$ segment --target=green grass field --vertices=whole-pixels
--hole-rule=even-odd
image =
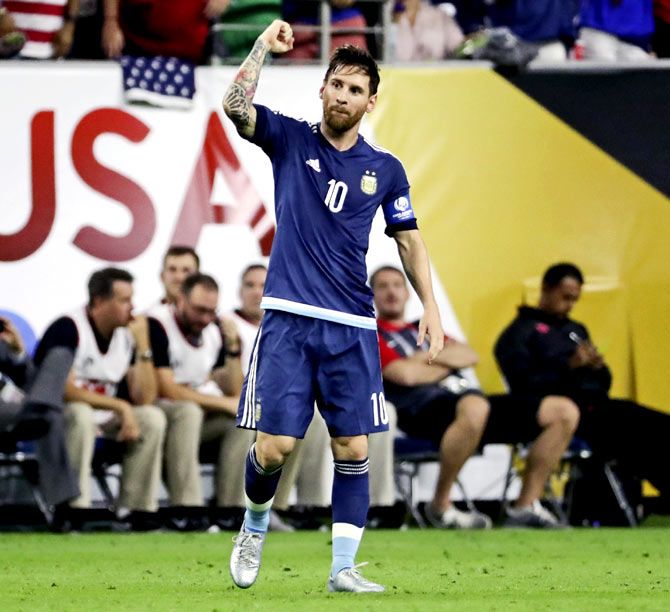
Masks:
[[[315,532],[269,535],[259,581],[246,592],[233,587],[227,570],[232,534],[75,534],[63,536],[44,534],[0,534],[1,551],[0,611],[21,610],[186,610],[190,611],[305,610],[417,610],[568,610],[572,611],[611,610],[670,610],[670,527],[630,529],[576,529],[558,532],[495,530],[487,532],[403,531],[367,531],[358,558],[371,561],[364,571],[367,576],[386,585],[387,593],[372,595],[328,594],[325,590],[330,554],[330,534]]]

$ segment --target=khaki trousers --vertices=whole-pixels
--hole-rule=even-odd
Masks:
[[[204,413],[199,404],[189,401],[161,399],[156,403],[165,415],[167,423],[164,452],[164,456],[166,483],[171,504],[175,506],[200,506],[204,505],[199,459],[199,450]]]
[[[153,511],[158,510],[158,499],[162,462],[162,451],[166,428],[166,419],[162,411],[153,405],[132,407],[142,435],[139,441],[127,444],[122,463],[122,474],[119,498],[119,505],[130,510]],[[100,427],[95,422],[94,415],[95,409],[85,402],[71,402],[66,405],[64,413],[66,426],[66,444],[71,464],[78,478],[80,496],[71,501],[71,507],[88,508],[91,504],[91,464],[94,452],[96,438],[100,429],[105,437],[114,438],[119,429],[119,423],[115,420]]]
[[[330,436],[325,423],[319,412],[315,410],[315,414],[303,440],[298,440],[293,452],[284,466],[273,505],[275,509],[284,510],[288,508],[290,494],[293,486],[297,486],[297,501],[299,505],[323,507],[331,505],[332,473],[332,453],[330,449]],[[387,401],[386,405],[389,418],[389,431],[368,436],[368,454],[370,462],[370,506],[391,506],[395,503],[396,495],[394,476],[394,456],[393,443],[397,429],[397,416],[394,406]]]
[[[255,431],[237,428],[234,416],[206,412],[202,427],[201,442],[207,442],[214,440],[219,440],[220,448],[218,462],[216,468],[216,501],[218,507],[230,507],[245,508],[245,472],[246,458],[251,445],[255,439]]]

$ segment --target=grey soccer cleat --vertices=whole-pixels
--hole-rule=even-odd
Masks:
[[[567,526],[563,524],[537,500],[530,506],[522,508],[510,507],[506,509],[506,519],[503,526],[507,527],[537,528],[548,529],[562,529]]]
[[[490,517],[474,509],[466,511],[461,511],[451,504],[447,510],[441,513],[435,513],[432,509],[430,504],[428,503],[425,508],[426,517],[431,525],[438,528],[449,529],[489,529],[493,526]]]
[[[261,561],[261,556],[266,534],[264,533],[249,532],[245,531],[245,526],[243,525],[238,535],[233,538],[234,545],[230,559],[230,573],[233,580],[236,585],[241,588],[248,588],[255,582],[259,572]]]
[[[330,592],[352,592],[356,593],[377,592],[382,592],[386,589],[381,585],[366,579],[361,575],[357,568],[367,564],[362,563],[353,567],[344,569],[337,573],[336,577],[329,577],[326,589]]]

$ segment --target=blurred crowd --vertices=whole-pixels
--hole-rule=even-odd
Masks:
[[[0,0],[0,58],[100,60],[124,55],[173,57],[199,64],[244,58],[259,33],[274,19],[281,18],[292,23],[296,46],[286,57],[296,62],[321,58],[320,26],[323,14],[330,14],[331,49],[348,42],[365,48],[386,61],[410,62],[462,58],[500,59],[501,63],[562,62],[569,60],[634,61],[670,57],[670,0],[454,0],[445,3],[438,0],[315,0],[296,2],[285,0],[50,0],[46,2],[27,0]],[[390,23],[384,23],[385,3],[392,3]],[[385,48],[391,56],[382,57]]]

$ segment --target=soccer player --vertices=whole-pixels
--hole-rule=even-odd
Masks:
[[[369,53],[348,45],[334,51],[319,93],[324,111],[320,123],[301,122],[252,103],[266,53],[283,53],[292,48],[293,36],[289,23],[276,19],[260,36],[225,94],[224,109],[242,137],[261,147],[272,161],[275,183],[276,234],[271,254],[262,305],[265,313],[255,344],[238,411],[238,426],[259,432],[246,461],[246,517],[231,554],[230,571],[236,586],[248,588],[257,580],[270,509],[282,466],[310,423],[315,398],[330,431],[334,456],[332,566],[327,585],[329,591],[378,592],[385,588],[364,578],[355,567],[355,556],[361,539],[369,504],[367,435],[388,429],[371,290],[367,285],[366,254],[372,221],[378,207],[382,205],[387,225],[386,232],[396,240],[403,266],[425,308],[418,334],[419,345],[429,335],[431,360],[442,350],[444,335],[432,289],[428,258],[409,199],[409,187],[402,163],[389,153],[368,143],[358,132],[362,117],[375,108],[379,78],[378,67]]]

